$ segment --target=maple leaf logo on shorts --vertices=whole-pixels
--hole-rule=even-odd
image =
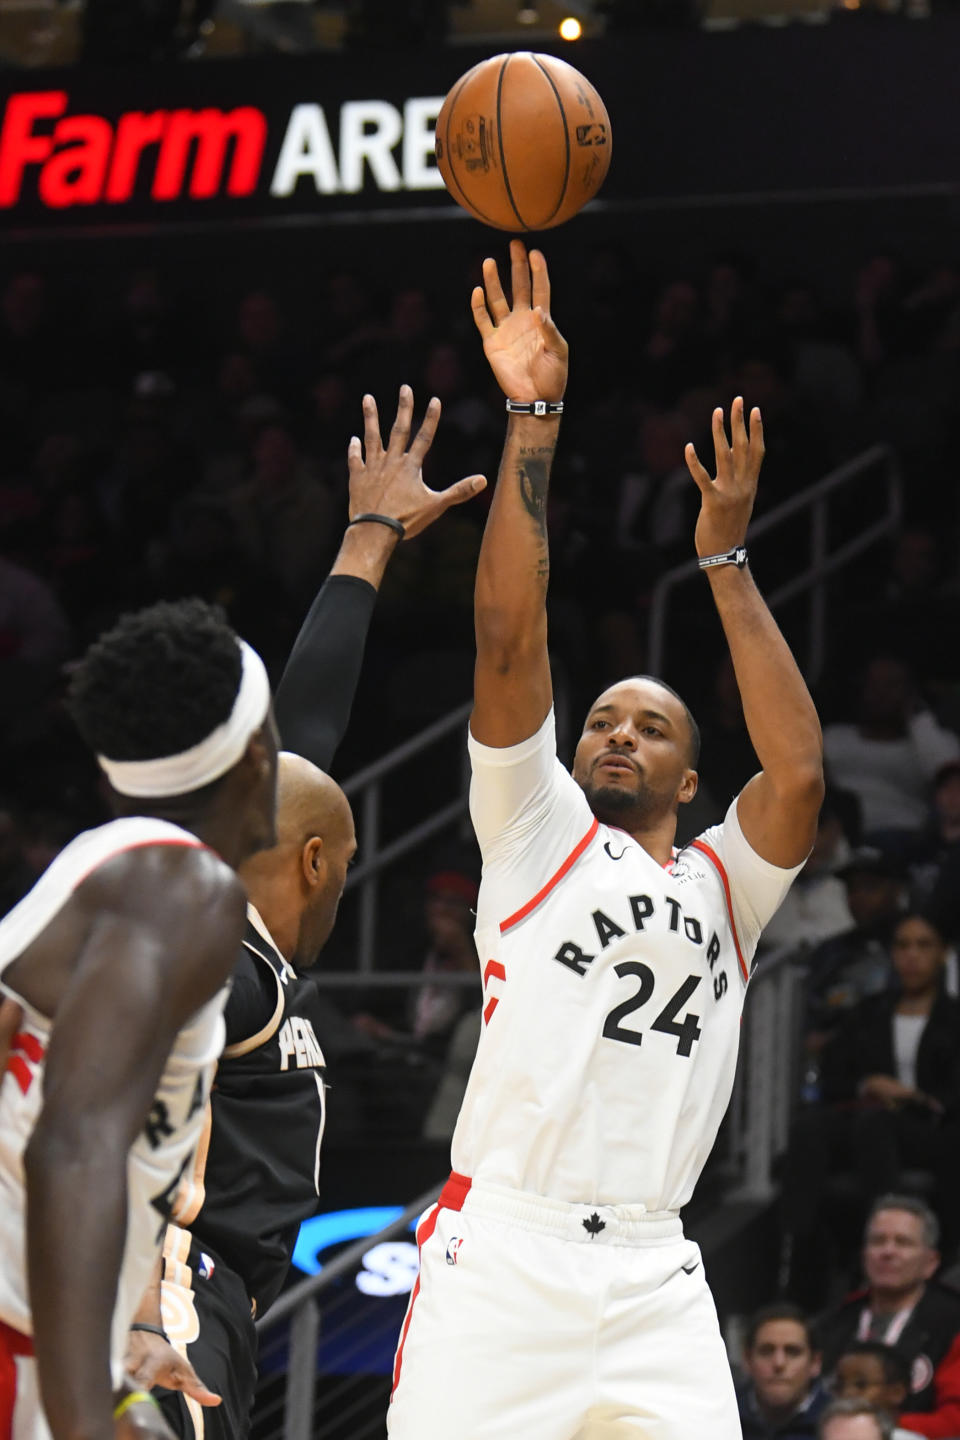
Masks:
[[[583,1219],[581,1223],[591,1239],[601,1232],[606,1226],[606,1222],[602,1220],[596,1210],[587,1218]]]

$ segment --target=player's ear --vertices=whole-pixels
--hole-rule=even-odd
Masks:
[[[691,802],[696,794],[698,786],[698,775],[696,771],[689,769],[684,772],[678,792],[677,799],[679,804],[686,804]]]
[[[301,851],[301,866],[304,879],[309,888],[313,889],[322,883],[325,877],[327,865],[323,839],[318,836],[312,836],[304,844]]]

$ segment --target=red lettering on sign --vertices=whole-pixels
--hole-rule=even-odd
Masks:
[[[133,197],[143,152],[149,145],[159,146],[150,192],[153,200],[172,201],[186,193],[194,199],[211,198],[223,189],[231,196],[247,196],[257,188],[267,136],[265,115],[255,107],[160,110],[150,113],[135,111],[120,115],[115,129],[108,119],[90,114],[61,118],[70,99],[64,90],[15,94],[9,98],[0,132],[0,206],[13,206],[21,199],[27,167],[40,166],[36,195],[45,206],[57,209],[100,202],[124,203]],[[35,126],[42,120],[57,120],[50,134],[37,133]]]
[[[167,112],[159,111],[154,113],[129,112],[121,116],[117,126],[115,145],[104,198],[108,203],[121,203],[130,199],[134,189],[140,157],[145,146],[161,141],[167,121]]]
[[[41,164],[50,154],[53,148],[53,137],[33,134],[34,121],[61,116],[67,107],[68,97],[65,91],[45,91],[12,95],[8,102],[0,135],[0,206],[12,206],[19,198],[25,168],[31,164]]]

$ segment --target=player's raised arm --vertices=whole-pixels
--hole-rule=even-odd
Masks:
[[[109,1366],[111,1322],[127,1227],[127,1168],[130,1145],[145,1125],[168,1054],[182,1025],[227,982],[243,931],[246,899],[239,881],[218,859],[205,853],[171,846],[130,852],[90,878],[85,897],[90,916],[90,936],[57,1010],[44,1071],[44,1105],[25,1153],[28,1206],[27,1258],[37,1364],[44,1408],[55,1440],[110,1440],[114,1433]],[[154,1196],[157,1227],[163,1225],[166,1196]]]
[[[547,502],[549,478],[559,430],[559,413],[511,414],[497,482],[480,551],[475,591],[476,661],[472,733],[479,742],[496,747],[511,747],[538,731],[550,708],[552,693],[547,647],[546,597],[549,571],[547,528]],[[552,407],[562,400],[567,381],[567,346],[550,317],[550,285],[545,257],[514,239],[511,243],[512,304],[506,300],[495,260],[483,261],[484,284],[472,292],[472,311],[490,366],[507,399],[522,405],[543,402]]]
[[[801,864],[812,847],[824,788],[822,735],[815,707],[792,653],[741,556],[705,568],[732,657],[749,735],[763,770],[746,785],[738,800],[738,818],[747,841],[760,856],[783,869]],[[747,430],[742,397],[733,401],[730,422],[732,444],[727,440],[722,409],[713,411],[716,476],[713,480],[699,461],[692,445],[686,447],[687,464],[703,498],[694,541],[700,559],[732,556],[743,545],[755,498],[764,449],[761,413],[754,407]]]
[[[364,646],[378,590],[390,558],[398,544],[421,533],[451,507],[472,498],[487,485],[484,476],[472,475],[439,492],[424,485],[421,466],[434,439],[442,410],[438,398],[430,399],[421,427],[411,439],[414,398],[410,386],[403,385],[387,446],[383,445],[377,405],[372,394],[363,396],[364,438],[352,437],[347,454],[349,477],[349,522],[329,577],[315,599],[294,644],[275,697],[275,711],[284,747],[328,771],[345,732],[360,675]]]

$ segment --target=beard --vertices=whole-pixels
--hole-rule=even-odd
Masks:
[[[635,826],[639,825],[658,809],[657,797],[644,785],[632,793],[624,788],[604,784],[596,785],[588,782],[582,786],[592,813],[603,823],[616,825],[622,828],[630,828],[629,821]]]

